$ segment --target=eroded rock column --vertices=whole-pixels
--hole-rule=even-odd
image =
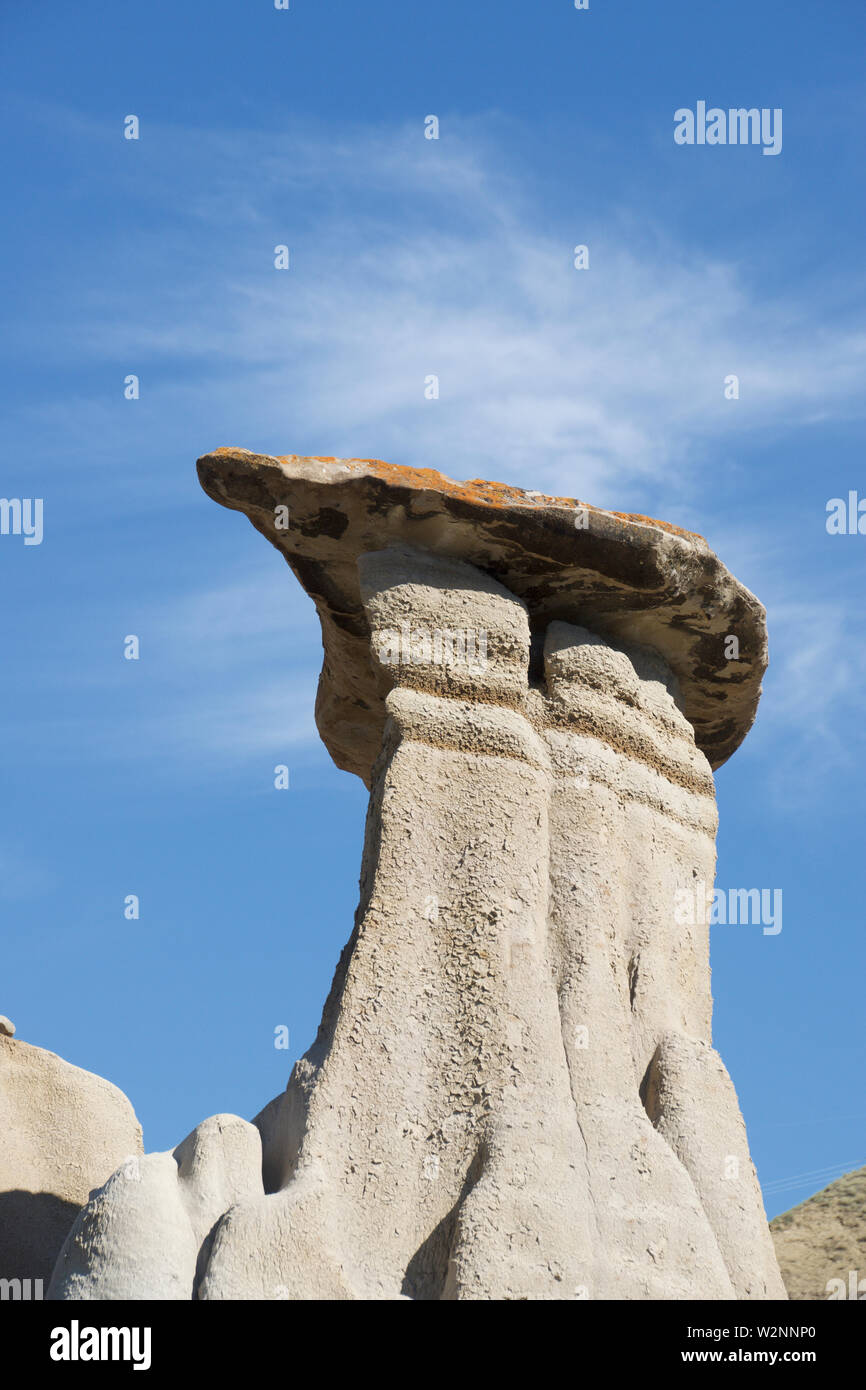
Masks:
[[[620,650],[577,626],[556,622],[548,626],[544,649],[546,693],[536,706],[544,720],[553,778],[551,813],[551,962],[557,979],[563,1032],[578,1122],[586,1141],[593,1208],[597,1226],[594,1296],[606,1298],[784,1297],[734,1089],[710,1041],[711,1009],[708,926],[677,923],[677,894],[697,882],[713,883],[717,819],[712,774],[677,703],[676,681],[662,658],[639,648]]]
[[[363,556],[360,577],[383,684],[389,688],[384,742],[371,789],[357,931],[312,1063],[301,1066],[293,1084],[306,1098],[296,1103],[297,1163],[283,1192],[230,1214],[217,1234],[203,1292],[206,1297],[247,1296],[250,1266],[259,1266],[264,1297],[280,1286],[290,1298],[318,1292],[366,1297],[565,1298],[585,1296],[590,1280],[592,1240],[585,1145],[575,1119],[548,950],[549,776],[545,744],[523,714],[529,657],[529,628],[525,605],[473,567],[425,553],[397,550]]]
[[[361,587],[385,695],[387,721],[370,802],[357,932],[314,1056],[299,1067],[287,1099],[295,1160],[283,1191],[227,1218],[216,1237],[202,1296],[240,1297],[256,1257],[265,1282],[290,1297],[308,1297],[310,1264],[330,1296],[442,1298],[717,1298],[782,1296],[736,1096],[710,1040],[708,928],[676,924],[674,905],[684,884],[713,881],[716,815],[712,775],[676,702],[676,682],[662,658],[640,649],[622,650],[578,627],[555,622],[546,629],[543,682],[529,687],[530,626],[524,604],[473,567],[414,549],[394,548],[361,557]]]

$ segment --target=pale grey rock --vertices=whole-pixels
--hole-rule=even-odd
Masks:
[[[91,1300],[153,1299],[157,1300],[190,1299],[195,1296],[197,1279],[206,1264],[213,1226],[234,1203],[261,1194],[261,1141],[256,1127],[233,1115],[218,1115],[203,1122],[172,1152],[130,1157],[92,1197],[75,1222],[59,1256],[48,1293],[50,1299]]]
[[[708,1038],[698,1039],[674,1032],[662,1035],[648,1071],[645,1087],[646,1109],[654,1125],[687,1170],[716,1237],[732,1281],[737,1299],[784,1299],[787,1295],[780,1273],[740,1110],[730,1077]]]
[[[107,1080],[74,1066],[51,1052],[2,1033],[0,1037],[0,1278],[49,1281],[54,1263],[79,1209],[127,1156],[142,1153],[141,1129],[128,1098]]]
[[[709,1046],[710,1008],[707,924],[682,928],[673,919],[676,889],[713,874],[716,818],[712,773],[677,702],[677,681],[657,652],[616,648],[584,629],[558,622],[547,626],[543,682],[529,689],[530,623],[526,607],[495,580],[458,560],[400,546],[359,557],[359,579],[386,717],[383,746],[374,771],[356,935],[338,970],[317,1043],[265,1120],[276,1192],[229,1213],[217,1233],[201,1297],[525,1299],[783,1297],[734,1091],[715,1054],[706,1101],[701,1066],[672,1071],[677,1106],[700,1127],[700,1140],[680,1152],[648,1115],[641,1093],[673,1056],[700,1057]],[[487,680],[414,657],[404,664],[380,661],[381,638],[409,619],[417,629],[464,626],[487,631]],[[737,1184],[721,1186],[733,1148],[743,1161]],[[658,1106],[667,1129],[671,1108]]]
[[[15,1033],[15,1026],[7,1016],[0,1015],[0,1035],[12,1037]]]

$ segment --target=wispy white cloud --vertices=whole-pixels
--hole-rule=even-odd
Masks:
[[[485,476],[674,519],[708,532],[716,520],[709,480],[721,454],[770,431],[781,441],[803,425],[862,416],[866,402],[866,336],[840,305],[764,296],[737,265],[680,244],[672,231],[610,208],[578,234],[589,247],[590,269],[573,268],[574,218],[539,212],[530,175],[520,180],[478,123],[437,143],[424,141],[418,130],[308,130],[285,136],[151,130],[126,183],[153,210],[160,236],[146,227],[117,253],[131,271],[80,266],[75,299],[56,309],[53,351],[144,373],[140,439],[197,453],[228,442],[271,451],[379,456],[464,477]],[[310,606],[287,570],[189,593],[153,619],[164,664],[177,683],[147,735],[162,747],[251,752],[315,737],[310,706],[319,657]],[[769,686],[776,721],[833,744],[835,720],[862,687],[863,661],[853,650],[850,626],[833,605],[805,591],[781,594],[771,613],[774,669]],[[106,461],[129,444],[128,416],[88,397],[58,405],[64,436],[101,447]],[[767,602],[775,586],[766,559],[748,580]],[[159,497],[167,482],[158,467],[133,483]],[[273,246],[290,244],[292,269],[272,269]],[[722,381],[731,372],[740,378],[740,400],[725,400]],[[439,399],[424,399],[425,377],[438,376]],[[182,209],[175,204],[180,178],[189,192]]]
[[[764,716],[772,722],[773,744],[779,753],[776,777],[778,791],[799,805],[805,797],[812,802],[820,785],[829,779],[839,786],[840,774],[844,784],[862,763],[866,735],[862,720],[862,701],[866,680],[866,632],[862,618],[835,599],[820,596],[817,602],[775,602],[770,607],[771,669],[765,687]]]
[[[313,711],[321,652],[318,623],[311,603],[286,567],[275,565],[264,571],[189,593],[178,602],[156,605],[145,621],[156,636],[152,659],[157,669],[154,685],[160,694],[151,714],[135,715],[135,726],[149,743],[188,758],[217,755],[221,766],[260,757],[278,758],[285,752],[296,752],[317,742]]]
[[[279,760],[306,758],[318,741],[313,714],[321,654],[319,626],[313,606],[285,566],[274,565],[189,591],[181,597],[155,598],[138,606],[131,628],[141,644],[139,660],[125,661],[117,634],[131,630],[111,617],[104,629],[111,631],[115,659],[81,659],[82,633],[76,625],[67,630],[61,659],[44,669],[42,695],[51,703],[52,717],[47,723],[41,714],[30,728],[26,715],[15,726],[27,748],[37,733],[42,757],[124,766],[146,762],[156,776],[174,777],[182,766],[203,781],[259,760],[267,773]]]
[[[821,306],[761,297],[738,267],[684,246],[654,225],[642,230],[614,210],[583,230],[591,267],[583,272],[572,267],[573,219],[539,217],[528,175],[522,186],[478,129],[428,143],[415,130],[220,137],[174,131],[170,169],[144,161],[138,173],[141,195],[162,206],[164,231],[123,250],[135,272],[103,289],[98,281],[76,302],[77,321],[60,330],[84,355],[177,368],[174,382],[161,387],[161,403],[179,414],[206,401],[215,425],[228,414],[271,441],[272,450],[378,455],[463,476],[485,475],[620,506],[625,489],[651,489],[660,501],[694,486],[714,445],[767,427],[786,432],[807,421],[862,414],[866,397],[866,333],[842,317],[820,321]],[[179,159],[188,173],[189,198],[181,228],[175,202]],[[292,269],[271,269],[275,243],[291,245]],[[741,379],[740,401],[725,401],[722,380],[732,372]],[[216,233],[192,253],[189,236],[198,223]],[[439,400],[424,399],[424,380],[439,377]],[[225,391],[230,373],[231,411],[212,405]],[[168,157],[164,132],[159,157]]]

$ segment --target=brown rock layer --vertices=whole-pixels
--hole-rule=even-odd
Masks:
[[[368,786],[383,737],[385,692],[371,656],[369,624],[360,593],[357,559],[363,553],[405,544],[469,562],[491,575],[526,604],[537,647],[553,619],[586,627],[606,638],[649,645],[664,657],[678,679],[680,704],[711,767],[719,767],[738,746],[753,723],[767,658],[764,608],[729,572],[700,536],[641,516],[604,511],[568,498],[553,498],[488,481],[458,483],[437,472],[398,467],[376,460],[262,456],[237,448],[221,448],[198,459],[198,474],[206,493],[226,507],[241,511],[282,553],[316,605],[322,625],[325,653],[316,708],[318,730],[338,766],[360,775]],[[738,638],[738,659],[726,659],[725,638]]]

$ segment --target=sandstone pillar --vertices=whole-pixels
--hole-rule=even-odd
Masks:
[[[547,628],[545,651],[547,741],[553,774],[551,821],[551,953],[578,1122],[587,1142],[590,1185],[597,1222],[595,1296],[611,1298],[784,1297],[734,1089],[710,1041],[711,1008],[708,925],[676,922],[677,892],[697,881],[711,884],[714,876],[716,813],[712,772],[676,702],[676,681],[666,663],[652,652],[614,648],[583,629],[556,622]]]
[[[304,1069],[305,1101],[293,1176],[280,1193],[233,1213],[216,1239],[202,1294],[207,1297],[242,1297],[255,1261],[262,1271],[261,1295],[307,1296],[310,1258],[331,1275],[331,1296],[440,1298],[574,1297],[589,1281],[591,1253],[585,1147],[574,1114],[547,949],[549,772],[544,744],[522,711],[527,691],[529,627],[525,605],[475,568],[424,552],[390,550],[361,557],[361,587],[387,696],[383,745],[373,777],[356,934],[315,1071]],[[435,646],[481,637],[487,651],[482,660],[435,661]]]

